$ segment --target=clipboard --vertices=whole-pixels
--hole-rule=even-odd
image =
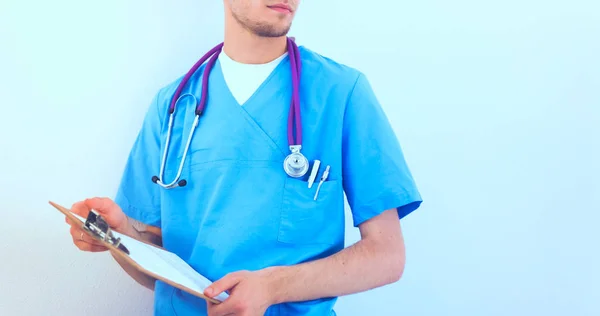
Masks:
[[[141,272],[155,279],[160,280],[174,287],[198,297],[216,304],[220,303],[228,297],[228,293],[222,293],[213,299],[203,294],[205,288],[212,284],[210,280],[198,273],[183,260],[175,254],[148,242],[136,239],[126,234],[112,230],[100,215],[91,209],[86,220],[57,203],[50,201],[49,204],[65,215],[68,219],[89,236],[107,248],[115,255],[121,258]]]

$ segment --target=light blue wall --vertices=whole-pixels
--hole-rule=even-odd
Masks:
[[[361,1],[305,1],[292,31],[300,43],[329,57],[358,68],[368,76],[398,134],[425,201],[421,209],[403,220],[408,260],[403,280],[394,285],[339,299],[339,315],[600,315],[600,183],[600,6],[597,1]],[[148,103],[157,89],[186,71],[205,51],[222,39],[222,1],[175,0],[84,1],[66,0],[40,1],[0,0],[0,166],[1,249],[3,256],[0,272],[0,315],[80,315],[150,313],[151,295],[128,279],[108,256],[82,254],[72,248],[62,217],[46,205],[49,199],[66,205],[91,195],[113,196],[123,164]],[[358,230],[348,231],[349,244],[359,239]],[[97,269],[97,273],[86,278],[87,269]],[[85,307],[93,301],[95,310]]]

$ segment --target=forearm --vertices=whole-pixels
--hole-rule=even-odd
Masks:
[[[138,240],[141,240],[158,246],[162,246],[162,239],[158,231],[154,231],[147,226],[128,217],[128,228],[123,233],[128,235]],[[125,260],[111,252],[112,256],[123,269],[129,275],[137,282],[143,286],[151,290],[154,290],[155,279],[142,272]]]
[[[275,303],[311,300],[326,297],[334,297],[361,292],[395,282],[401,277],[404,265],[404,243],[396,243],[391,245],[379,241],[363,239],[355,244],[331,256],[315,261],[297,265],[284,267],[275,267],[270,269],[274,299]]]

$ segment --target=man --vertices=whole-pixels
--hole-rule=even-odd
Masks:
[[[422,202],[392,129],[365,76],[355,69],[339,64],[304,47],[299,48],[301,67],[300,95],[302,131],[302,152],[312,164],[319,159],[321,163],[314,185],[308,185],[308,175],[298,178],[288,176],[283,169],[283,161],[288,153],[288,118],[293,83],[287,35],[300,0],[224,0],[225,12],[224,46],[208,78],[207,103],[187,153],[185,146],[195,114],[196,101],[201,100],[204,66],[193,75],[185,91],[195,97],[178,103],[163,177],[166,184],[177,176],[180,161],[186,156],[181,175],[187,184],[167,190],[156,183],[169,125],[169,106],[181,78],[160,90],[149,109],[129,157],[115,201],[105,198],[91,198],[74,204],[72,210],[85,217],[91,208],[97,210],[114,229],[162,246],[178,255],[200,273],[215,282],[204,292],[210,298],[226,291],[230,296],[220,304],[213,304],[139,273],[125,262],[117,261],[139,283],[155,291],[155,315],[334,315],[335,297],[368,290],[397,281],[402,276],[405,258],[404,245],[399,220],[417,208]],[[359,228],[362,240],[344,250],[344,191],[348,199],[354,226]],[[81,231],[71,228],[74,243],[83,251],[102,251],[106,249],[92,242]],[[328,165],[329,177],[323,176]]]

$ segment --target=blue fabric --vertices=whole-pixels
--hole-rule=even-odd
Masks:
[[[301,83],[301,109],[303,128],[303,154],[311,161],[322,160],[318,180],[326,166],[330,166],[330,176],[322,186],[317,201],[312,200],[318,185],[307,188],[307,177],[296,179],[288,177],[283,170],[283,160],[289,152],[287,140],[287,122],[292,86],[288,56],[284,59],[250,99],[241,107],[228,89],[218,61],[210,75],[207,107],[196,130],[184,167],[182,178],[188,180],[185,187],[166,190],[151,182],[152,176],[158,175],[167,127],[169,102],[181,78],[160,90],[149,109],[126,166],[116,200],[128,216],[162,229],[164,247],[180,256],[201,274],[214,281],[228,273],[240,270],[256,270],[275,265],[291,265],[326,257],[344,249],[344,192],[348,198],[355,226],[391,208],[397,208],[400,219],[419,207],[421,198],[403,157],[399,143],[365,76],[358,71],[323,57],[303,47],[299,47],[304,68]],[[206,315],[206,302],[158,281],[155,293],[155,315]],[[178,103],[165,173],[165,182],[170,182],[176,174],[194,116],[194,98],[184,98]],[[331,315],[337,298],[325,298],[308,302],[286,303],[270,307],[266,315]],[[184,91],[192,93],[200,100],[203,66],[193,77]]]

